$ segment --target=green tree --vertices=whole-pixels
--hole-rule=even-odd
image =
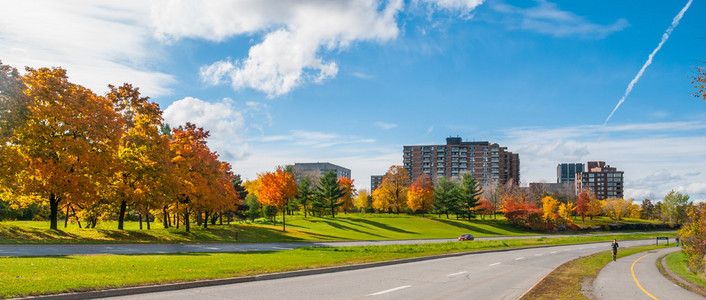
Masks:
[[[647,220],[650,220],[654,218],[654,214],[655,206],[650,199],[644,199],[642,202],[640,214],[640,218]]]
[[[336,173],[332,171],[328,171],[321,179],[316,189],[316,195],[325,202],[327,206],[330,210],[332,217],[335,217],[335,208],[342,205],[344,203],[338,202],[339,198],[343,197],[346,193],[345,189],[340,186],[337,181]]]
[[[254,195],[250,194],[246,197],[247,212],[247,216],[250,218],[251,222],[254,222],[255,218],[259,218],[261,215],[261,210],[260,212],[261,207],[260,203]]]
[[[457,187],[458,185],[454,182],[449,180],[444,176],[438,178],[437,184],[434,190],[433,196],[435,200],[432,205],[432,211],[440,216],[442,213],[446,215],[447,219],[449,219],[449,214],[457,211],[458,207],[456,199],[457,199]]]
[[[476,207],[480,205],[479,201],[482,191],[479,182],[469,174],[464,174],[461,183],[457,189],[458,191],[457,195],[458,199],[459,207],[463,208],[463,212],[467,217],[469,222]]]
[[[661,210],[664,217],[672,224],[682,224],[686,216],[686,208],[690,202],[689,195],[685,194],[672,190],[664,197],[661,207]]]
[[[295,199],[296,203],[303,208],[305,218],[307,217],[308,207],[315,196],[315,187],[312,187],[312,179],[308,176],[304,176],[306,177],[302,178],[298,186],[298,193]]]

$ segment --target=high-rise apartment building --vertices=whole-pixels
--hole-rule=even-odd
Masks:
[[[496,143],[485,141],[464,142],[460,137],[448,137],[445,145],[419,145],[403,147],[403,165],[412,180],[423,174],[430,176],[435,183],[440,176],[453,177],[458,177],[468,173],[482,183],[498,183],[503,184],[511,180],[518,185],[520,174],[519,170],[520,164],[519,155],[508,151],[506,147],[501,147]]]
[[[372,195],[372,192],[376,190],[382,183],[382,182],[384,175],[371,175],[371,188],[370,192]]]
[[[577,195],[585,190],[589,190],[593,192],[597,199],[616,198],[622,198],[623,194],[624,172],[610,166],[601,161],[589,161],[586,166],[587,170],[583,172],[577,173],[577,177],[575,183]]]
[[[562,163],[557,165],[557,183],[575,182],[575,178],[576,174],[584,171],[584,163]]]

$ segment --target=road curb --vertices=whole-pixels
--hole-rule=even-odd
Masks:
[[[48,295],[33,296],[13,299],[36,299],[59,300],[68,300],[125,296],[157,292],[161,292],[203,287],[240,283],[287,278],[330,273],[409,263],[452,257],[498,252],[506,252],[511,251],[575,245],[606,243],[606,241],[594,242],[557,245],[545,245],[511,248],[472,251],[428,256],[359,264],[312,269],[266,274],[251,276],[205,280],[201,280],[188,282],[163,284],[159,285],[140,286],[94,291],[67,293]],[[637,239],[634,241],[641,240],[648,240],[646,239]]]

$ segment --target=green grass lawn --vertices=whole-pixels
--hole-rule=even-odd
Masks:
[[[690,271],[688,265],[688,260],[686,256],[683,251],[679,251],[668,255],[665,259],[666,266],[670,269],[676,274],[686,280],[696,285],[701,287],[706,291],[706,275],[702,274],[698,274]]]
[[[200,242],[237,242],[246,242],[317,241],[350,240],[424,239],[433,238],[454,238],[464,233],[470,233],[476,236],[527,235],[536,233],[514,227],[503,218],[471,221],[441,218],[429,215],[425,217],[400,214],[338,214],[335,218],[328,217],[304,218],[300,215],[287,216],[287,232],[282,231],[280,215],[276,226],[261,221],[254,223],[245,222],[228,225],[209,225],[208,229],[197,227],[193,223],[189,234],[182,228],[174,228],[164,229],[160,223],[153,223],[151,230],[140,230],[137,222],[126,222],[124,231],[117,230],[117,222],[111,221],[99,222],[95,229],[80,229],[77,224],[70,224],[65,229],[62,222],[57,231],[50,230],[48,221],[10,221],[0,222],[0,243],[8,244],[17,243],[177,243]]]
[[[586,242],[607,241],[617,238],[622,240],[629,239],[654,238],[655,234],[631,234],[616,236],[596,236],[503,240],[492,240],[468,242],[453,242],[437,244],[372,246],[359,247],[303,248],[287,251],[236,253],[201,253],[145,255],[84,255],[45,257],[0,257],[0,298],[65,292],[94,290],[128,286],[144,285],[205,279],[237,277],[259,274],[379,261],[468,251],[542,245],[567,244]]]
[[[599,225],[610,224],[618,222],[606,216],[598,216],[593,218],[593,220],[587,217],[582,222],[580,217],[576,217],[572,219],[574,223],[580,226],[594,226]],[[619,221],[621,223],[648,223],[659,224],[663,221],[655,220],[650,220],[631,218],[624,218]]]

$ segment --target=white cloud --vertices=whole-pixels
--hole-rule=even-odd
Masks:
[[[249,49],[248,58],[220,60],[201,68],[202,79],[209,84],[218,84],[228,80],[234,89],[250,88],[261,91],[272,97],[284,94],[301,85],[309,83],[318,83],[336,76],[338,69],[337,63],[323,58],[323,52],[344,50],[355,42],[364,41],[383,42],[395,38],[398,34],[396,15],[403,8],[402,0],[393,0],[382,5],[376,0],[354,1],[300,1],[284,4],[277,0],[251,0],[247,1],[210,1],[196,4],[186,1],[171,1],[155,7],[152,27],[158,40],[169,41],[187,38],[207,39],[218,43],[234,36],[264,34],[264,38]]]
[[[494,10],[505,14],[502,20],[510,29],[520,29],[559,37],[563,37],[576,35],[584,37],[602,38],[614,32],[620,31],[629,26],[629,23],[624,19],[618,19],[614,23],[605,25],[592,23],[581,16],[576,15],[571,12],[560,10],[556,4],[543,0],[536,0],[537,6],[526,8],[522,8],[499,2],[494,3],[490,6]]]
[[[375,76],[360,72],[354,72],[350,74],[361,79],[371,79],[375,77]]]
[[[233,161],[245,159],[249,154],[249,144],[245,142],[245,135],[246,127],[242,111],[237,109],[233,101],[227,98],[220,102],[212,103],[206,102],[196,98],[188,97],[174,102],[164,110],[164,118],[167,123],[174,127],[190,122],[210,132],[210,136],[208,140],[209,145],[212,149],[217,151],[225,160]]]
[[[374,125],[374,126],[382,129],[387,130],[397,127],[397,124],[382,122],[383,121],[379,121],[372,124]]]
[[[150,70],[151,61],[159,59],[160,49],[155,44],[148,27],[149,8],[140,1],[63,1],[41,0],[39,1],[14,1],[3,4],[2,18],[0,18],[0,57],[4,63],[21,69],[25,66],[38,67],[60,66],[68,70],[68,75],[72,81],[90,88],[99,93],[106,91],[108,83],[118,85],[128,82],[140,87],[143,94],[152,96],[170,94],[169,86],[175,83],[174,78],[170,75]]]
[[[462,17],[470,18],[472,17],[471,12],[477,7],[482,4],[486,0],[417,0],[420,2],[428,5],[430,10],[444,10],[454,12],[459,12]]]

